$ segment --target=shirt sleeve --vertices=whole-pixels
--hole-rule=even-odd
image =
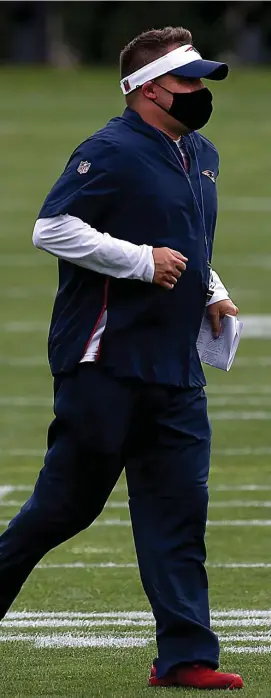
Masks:
[[[77,265],[96,272],[118,278],[139,280],[152,283],[154,274],[154,261],[152,252],[153,248],[145,244],[139,245],[113,237],[107,233],[100,232],[80,219],[67,214],[38,219],[35,225],[33,233],[33,244],[37,247],[46,251],[57,257],[73,263]]]
[[[63,172],[53,186],[46,198],[39,214],[38,218],[45,218],[67,214],[79,218],[98,230],[102,232],[107,232],[108,219],[117,214],[121,207],[123,199],[127,194],[129,172],[128,157],[125,147],[120,147],[106,140],[97,133],[92,137],[77,147],[67,163]],[[120,237],[126,238],[124,230]],[[114,230],[113,234],[118,237]],[[108,231],[112,234],[112,230]]]
[[[228,291],[226,289],[217,273],[213,270],[211,270],[210,277],[210,289],[213,293],[212,298],[208,301],[207,306],[211,305],[217,302],[228,299],[229,297]]]

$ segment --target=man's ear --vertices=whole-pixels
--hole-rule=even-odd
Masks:
[[[142,92],[144,96],[145,97],[153,101],[154,101],[157,99],[157,95],[155,91],[154,85],[155,85],[154,81],[150,80],[143,84],[142,88]]]

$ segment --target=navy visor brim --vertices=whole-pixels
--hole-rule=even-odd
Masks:
[[[201,59],[200,60],[196,60],[186,65],[176,68],[167,72],[171,74],[179,77],[194,78],[199,78],[197,79],[205,78],[213,80],[222,80],[226,78],[228,74],[229,70],[228,66],[224,63],[223,63]]]

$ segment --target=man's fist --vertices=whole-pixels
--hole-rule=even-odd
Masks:
[[[238,316],[239,310],[230,299],[225,299],[212,304],[207,306],[207,312],[211,323],[212,331],[214,338],[218,338],[220,334],[221,330],[221,319],[226,315]]]
[[[167,289],[172,289],[177,282],[183,272],[186,268],[186,262],[189,260],[179,252],[166,247],[153,249],[153,255],[155,268],[153,280],[153,283],[157,284]]]

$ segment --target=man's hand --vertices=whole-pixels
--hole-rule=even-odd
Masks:
[[[229,315],[236,316],[239,312],[239,310],[230,299],[225,299],[212,304],[207,307],[207,311],[212,327],[212,331],[214,338],[218,338],[220,334],[221,330],[221,320],[225,315]]]
[[[153,248],[153,254],[155,269],[153,280],[153,283],[157,284],[167,289],[172,289],[175,285],[183,272],[186,268],[186,263],[188,259],[178,252],[167,247]]]

